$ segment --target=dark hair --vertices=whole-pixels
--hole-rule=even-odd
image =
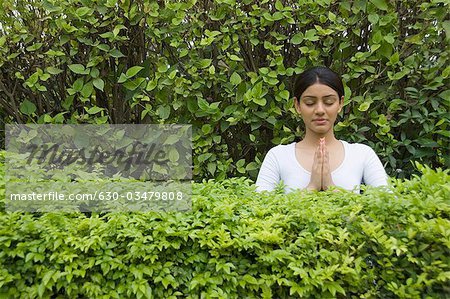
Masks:
[[[316,83],[324,84],[336,91],[339,97],[339,101],[344,94],[344,89],[342,81],[339,75],[330,69],[326,67],[315,67],[307,70],[300,74],[296,79],[294,86],[294,96],[299,100],[304,91],[310,86]]]

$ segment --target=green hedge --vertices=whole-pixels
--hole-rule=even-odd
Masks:
[[[301,120],[295,116],[290,91],[293,76],[311,65],[327,65],[341,73],[346,83],[346,96],[344,112],[336,128],[339,138],[353,142],[365,142],[377,151],[391,176],[406,177],[415,171],[410,161],[419,161],[434,168],[449,166],[449,133],[450,75],[448,1],[436,0],[381,0],[335,1],[283,0],[273,1],[197,0],[179,1],[127,0],[121,1],[99,0],[65,0],[27,1],[3,0],[0,9],[0,116],[8,122],[71,123],[186,123],[194,125],[194,174],[196,179],[215,177],[219,179],[244,174],[254,179],[266,151],[275,144],[291,142],[303,134]]]
[[[193,210],[189,212],[110,213],[106,214],[65,214],[51,213],[37,214],[0,212],[0,297],[5,298],[299,298],[444,298],[450,293],[450,176],[448,171],[434,170],[419,166],[423,174],[410,180],[396,180],[390,192],[368,187],[363,195],[346,192],[299,192],[285,195],[278,191],[270,193],[255,193],[253,182],[244,178],[235,178],[219,182],[212,180],[194,184]],[[4,197],[4,180],[0,186],[0,196]]]

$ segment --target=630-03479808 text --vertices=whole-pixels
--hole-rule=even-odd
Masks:
[[[60,192],[36,193],[37,192],[27,193],[11,193],[9,199],[12,201],[62,201],[66,200],[71,201],[75,200],[80,201],[93,201],[97,200],[104,201],[113,201],[125,199],[131,201],[165,201],[184,200],[185,194],[180,191],[140,191],[120,193],[121,192],[101,191],[96,191],[93,193],[73,193],[67,194]]]

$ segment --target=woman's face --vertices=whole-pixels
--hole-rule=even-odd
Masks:
[[[306,130],[319,135],[324,135],[333,130],[335,121],[339,112],[341,111],[343,104],[343,96],[340,100],[336,91],[329,86],[319,83],[315,83],[307,88],[300,97],[299,101],[295,100],[295,107],[297,111],[302,117],[306,127]]]

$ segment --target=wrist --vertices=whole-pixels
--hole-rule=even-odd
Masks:
[[[336,186],[333,182],[330,183],[324,186],[323,190],[325,191],[326,190],[330,189],[330,186],[332,188]]]
[[[305,189],[309,191],[319,191],[320,188],[315,187],[317,186],[312,185],[308,185]]]

